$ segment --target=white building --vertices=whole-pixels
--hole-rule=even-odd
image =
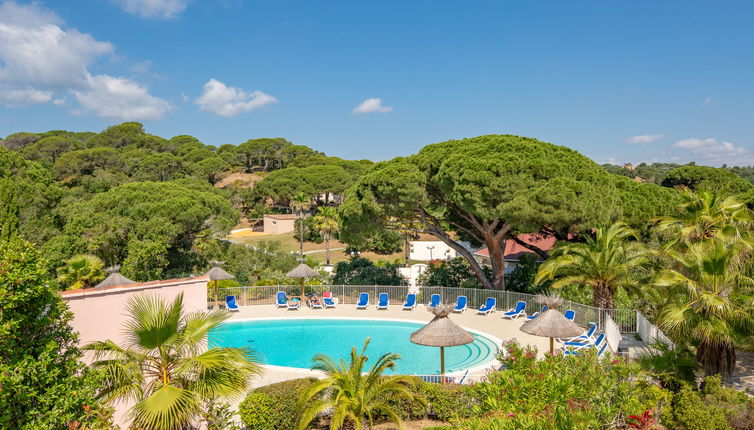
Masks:
[[[443,260],[452,259],[461,255],[444,242],[440,241],[410,241],[410,259],[418,261]],[[461,245],[465,248],[471,250],[469,244],[461,241]]]

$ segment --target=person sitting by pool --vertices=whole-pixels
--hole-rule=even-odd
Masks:
[[[307,305],[311,308],[322,308],[322,304],[319,299],[315,294],[313,294],[308,296],[307,301]]]

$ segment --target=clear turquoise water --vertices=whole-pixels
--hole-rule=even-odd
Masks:
[[[274,320],[239,321],[229,322],[209,333],[209,346],[225,346],[234,347],[249,346],[255,350],[263,364],[310,369],[314,354],[321,353],[337,359],[349,357],[352,345],[360,351],[366,337],[372,338],[366,353],[373,358],[388,352],[397,353],[401,355],[395,374],[439,374],[439,348],[416,345],[409,341],[410,334],[423,326],[418,323],[382,320],[311,319],[280,319]],[[467,369],[481,364],[493,358],[497,350],[495,342],[483,336],[475,335],[475,341],[467,345],[445,348],[446,373]],[[371,359],[367,366],[375,361]]]

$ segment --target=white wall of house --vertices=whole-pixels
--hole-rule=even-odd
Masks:
[[[411,267],[403,267],[399,268],[399,274],[408,280],[410,286],[417,286],[419,276],[429,267],[425,264],[419,263],[409,266]]]
[[[410,241],[410,259],[420,261],[441,260],[445,260],[454,258],[461,255],[458,253],[444,242],[440,241]],[[469,250],[469,244],[462,242],[460,244]]]

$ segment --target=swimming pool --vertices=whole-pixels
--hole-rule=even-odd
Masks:
[[[309,369],[312,364],[312,357],[319,352],[337,359],[349,357],[352,345],[360,351],[366,337],[372,338],[366,353],[372,358],[388,352],[400,354],[395,373],[404,374],[439,374],[439,348],[417,345],[410,342],[410,334],[422,327],[423,323],[393,320],[349,319],[287,319],[260,319],[228,322],[209,334],[209,346],[241,347],[249,346],[255,350],[263,364]],[[445,358],[446,372],[454,372],[476,367],[494,359],[497,351],[496,343],[492,339],[475,333],[475,341],[467,345],[445,348]],[[368,368],[373,363],[373,359],[366,363]]]

